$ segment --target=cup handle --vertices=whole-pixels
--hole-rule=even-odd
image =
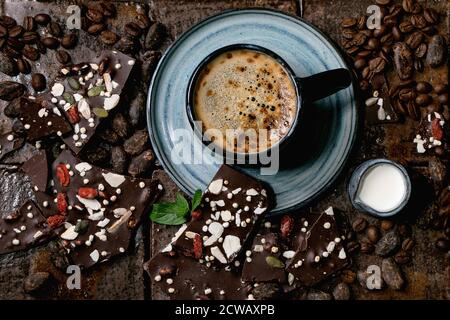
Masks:
[[[319,73],[308,77],[296,79],[300,89],[301,95],[303,100],[307,102],[312,102],[324,98],[333,94],[339,91],[348,87],[351,83],[351,75],[348,69],[340,68]]]

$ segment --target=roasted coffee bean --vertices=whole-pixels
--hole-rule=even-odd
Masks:
[[[47,50],[46,46],[40,41],[39,41],[37,42],[36,43],[36,47],[40,53],[41,54],[45,54]]]
[[[349,254],[352,254],[357,252],[360,248],[360,244],[358,242],[354,241],[351,241],[347,243],[347,250]]]
[[[116,43],[115,48],[116,49],[124,53],[134,53],[138,50],[139,42],[132,38],[128,36],[124,36],[126,37],[121,37],[121,39]]]
[[[116,9],[114,4],[109,1],[104,1],[99,4],[99,6],[102,12],[105,17],[112,17],[116,15]]]
[[[136,23],[132,22],[128,23],[127,23],[124,28],[126,33],[130,36],[133,37],[137,38],[141,36],[142,32],[142,29]]]
[[[116,146],[111,149],[111,162],[114,173],[115,172],[119,174],[124,174],[126,173],[127,163],[128,161],[127,156],[122,146]]]
[[[342,39],[341,40],[341,44],[344,49],[348,49],[348,48],[352,47],[352,41],[344,38]]]
[[[366,27],[366,23],[367,19],[366,16],[360,16],[357,20],[356,27],[358,30],[362,30]]]
[[[39,59],[40,55],[39,50],[29,45],[25,45],[22,51],[23,56],[32,61],[36,61]]]
[[[149,136],[147,130],[142,130],[135,132],[131,137],[124,142],[124,148],[125,152],[126,152],[132,156],[135,156],[141,153],[148,146],[149,142]]]
[[[400,101],[401,100],[395,99],[392,104],[396,112],[403,115],[408,113],[405,107]]]
[[[399,4],[396,4],[392,5],[389,9],[389,14],[393,16],[397,16],[401,14],[403,10],[401,5]]]
[[[421,43],[417,48],[415,52],[415,56],[418,58],[422,58],[425,57],[427,50],[427,44],[425,43]]]
[[[357,21],[355,18],[344,18],[341,23],[341,27],[346,28],[354,27],[356,25]]]
[[[16,66],[14,62],[10,57],[5,54],[1,52],[0,53],[0,72],[5,74],[9,76],[13,76],[17,75],[17,70]]]
[[[39,40],[39,36],[37,32],[33,31],[28,31],[23,34],[22,41],[27,44],[34,44]]]
[[[362,91],[366,91],[369,90],[370,86],[369,82],[367,80],[363,80],[359,82],[361,83],[359,84]]]
[[[55,49],[58,48],[59,44],[60,44],[58,39],[53,37],[46,37],[42,39],[41,40],[42,44],[47,48],[51,49]]]
[[[39,24],[44,26],[48,24],[51,20],[50,16],[48,14],[40,13],[41,14],[37,14],[34,18],[35,22]]]
[[[437,35],[432,37],[428,45],[428,50],[426,60],[428,65],[429,65],[433,68],[435,68],[439,66],[445,62],[447,50],[444,37],[440,35]]]
[[[443,252],[446,252],[450,250],[450,241],[444,238],[441,238],[437,240],[435,244],[437,249],[438,249]]]
[[[77,43],[77,38],[76,34],[72,33],[64,35],[61,41],[61,46],[66,49],[71,49],[75,47]]]
[[[7,101],[11,101],[23,95],[26,89],[25,86],[20,83],[12,81],[3,81],[1,82],[0,83],[0,99],[3,100]]]
[[[359,70],[363,68],[367,65],[367,61],[364,59],[357,59],[356,61],[355,59],[354,65],[355,69]]]
[[[399,91],[399,99],[404,102],[407,102],[412,100],[416,98],[416,94],[414,90],[410,88],[404,88]]]
[[[11,17],[6,15],[2,15],[1,17],[0,15],[0,25],[4,26],[5,28],[9,29],[15,26],[17,23],[15,19]]]
[[[7,46],[8,46],[15,50],[19,51],[24,48],[24,43],[21,41],[15,38],[11,38],[11,37],[7,39]]]
[[[383,46],[385,45],[389,46],[392,45],[393,41],[393,35],[391,34],[387,34],[383,36],[382,36],[380,40],[380,41]]]
[[[152,151],[150,150],[146,150],[138,156],[132,159],[128,168],[128,174],[135,177],[140,176],[146,173],[151,167],[155,159],[155,158]]]
[[[358,52],[356,56],[357,59],[362,58],[362,59],[366,58],[371,55],[372,52],[369,50],[365,50]]]
[[[423,61],[420,59],[416,59],[414,62],[414,67],[415,71],[416,71],[420,73],[422,73],[424,69]]]
[[[412,15],[410,19],[412,25],[416,28],[421,29],[426,27],[427,26],[427,22],[424,17],[425,16],[419,15]]]
[[[34,31],[36,27],[34,18],[31,16],[25,16],[23,20],[23,27],[25,30],[26,31]]]
[[[414,239],[410,238],[406,238],[402,243],[402,249],[405,251],[411,251],[413,248],[415,244]]]
[[[67,51],[61,49],[57,51],[56,55],[57,61],[64,65],[65,65],[71,62],[71,57]]]
[[[385,25],[381,25],[380,28],[374,30],[373,32],[373,36],[377,38],[379,38],[385,34],[388,30],[387,26]]]
[[[415,101],[416,103],[419,107],[423,107],[428,105],[432,102],[432,98],[427,94],[420,94],[416,97]]]
[[[446,93],[440,94],[438,97],[438,101],[443,105],[447,105],[449,101],[448,98],[448,92]]]
[[[359,33],[355,35],[352,41],[352,45],[357,47],[361,46],[365,43],[367,39],[367,35],[361,32],[359,32]]]
[[[368,227],[366,231],[366,235],[368,239],[371,243],[376,243],[379,239],[380,235],[379,231],[377,227],[373,225],[372,225]]]
[[[361,74],[363,79],[368,79],[371,75],[372,73],[369,66],[368,66],[364,68]]]
[[[19,51],[12,48],[8,46],[6,46],[3,50],[3,51],[8,57],[13,58],[17,58],[21,57],[21,53]]]
[[[359,216],[355,218],[352,223],[352,228],[355,232],[360,233],[364,231],[367,226],[367,220],[364,218],[360,216]]]
[[[19,117],[19,116],[21,112],[21,98],[16,98],[7,104],[7,105],[4,109],[4,115],[8,117],[13,118]]]
[[[46,79],[44,75],[40,73],[34,73],[31,78],[31,84],[34,90],[38,92],[41,91],[45,90],[46,86]]]
[[[376,38],[370,38],[367,43],[367,46],[366,46],[368,50],[373,50],[378,49],[380,45],[380,41]]]
[[[394,26],[391,31],[393,38],[396,41],[401,41],[403,37],[403,36],[400,30],[397,26]]]
[[[101,39],[104,44],[111,45],[115,44],[119,39],[118,35],[111,31],[107,30],[101,32]]]
[[[413,31],[414,29],[414,27],[410,21],[404,21],[399,24],[399,28],[402,33],[409,33]]]
[[[97,24],[93,24],[88,27],[87,32],[92,35],[96,35],[98,34],[106,29],[106,25],[102,23],[95,23]]]
[[[117,114],[116,114],[112,122],[112,129],[122,138],[126,138],[130,135],[131,131],[131,127],[126,119],[123,114],[119,113]]]
[[[6,37],[8,35],[8,31],[7,28],[1,25],[0,26],[0,38]]]
[[[416,49],[422,42],[424,38],[424,35],[420,32],[413,32],[406,40],[406,44],[412,49]]]
[[[353,284],[356,279],[356,273],[353,271],[349,269],[346,269],[342,271],[341,276],[341,280],[344,282],[348,284]]]
[[[91,21],[95,23],[99,23],[103,21],[103,13],[98,10],[93,8],[89,8],[86,14],[86,17]]]
[[[434,87],[434,91],[438,94],[442,94],[448,92],[448,88],[447,84],[436,84]]]
[[[416,91],[420,93],[425,94],[430,93],[432,89],[432,87],[428,82],[424,81],[418,81],[416,85]]]
[[[353,29],[348,28],[344,28],[346,29],[343,29],[341,33],[344,38],[350,40],[353,38],[356,33]]]
[[[409,101],[407,104],[408,115],[414,120],[418,121],[421,117],[420,109],[419,108],[415,103],[414,101]]]
[[[366,240],[364,240],[360,242],[360,251],[365,254],[369,254],[373,252],[374,250],[374,245],[370,242]]]
[[[380,224],[381,229],[385,231],[388,231],[392,229],[394,225],[394,222],[391,220],[382,220]]]
[[[394,64],[397,74],[401,80],[406,80],[411,78],[413,74],[414,61],[412,52],[406,44],[402,43],[396,43],[393,48],[394,56]]]
[[[130,104],[129,111],[128,113],[131,125],[135,128],[140,128],[144,126],[145,124],[145,102],[146,97],[140,91],[137,96],[134,98]]]
[[[149,28],[151,24],[151,22],[150,18],[143,14],[138,14],[136,17],[135,23],[139,26],[140,29],[145,30]]]
[[[23,26],[17,25],[10,29],[9,29],[8,33],[9,37],[17,38],[21,36],[24,32]]]
[[[425,20],[430,24],[437,24],[439,21],[439,13],[435,10],[431,8],[426,8],[423,13],[424,15]]]
[[[391,2],[391,0],[376,0],[375,3],[381,6],[385,6],[390,4]]]
[[[437,33],[437,29],[433,26],[428,26],[424,28],[421,31],[425,33],[426,35],[431,36],[435,35]]]
[[[56,37],[60,37],[62,34],[62,30],[60,25],[56,22],[52,21],[49,25],[48,27],[48,31],[52,36]]]
[[[420,10],[418,9],[417,4],[415,0],[403,0],[402,3],[403,10],[408,13],[418,13],[417,11],[419,10],[420,13]]]
[[[394,261],[398,264],[400,264],[400,265],[409,263],[411,260],[411,256],[409,253],[402,250],[400,250],[400,251],[396,253],[394,257]]]
[[[22,58],[18,58],[16,61],[17,68],[20,73],[25,74],[29,74],[31,71],[31,67],[27,60]]]
[[[164,39],[165,33],[165,26],[158,22],[155,22],[149,29],[145,38],[144,45],[144,47],[148,50],[150,50],[158,48],[161,44]]]
[[[380,56],[369,61],[369,67],[372,72],[376,74],[381,72],[385,69],[386,65],[386,61],[382,58]]]
[[[397,25],[397,18],[396,16],[388,15],[383,18],[383,22],[385,26],[391,27]]]
[[[357,51],[358,53],[359,48],[355,46],[353,47],[351,47],[345,51],[350,55],[354,55]]]

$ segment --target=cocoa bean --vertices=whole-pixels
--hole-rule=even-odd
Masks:
[[[17,75],[17,69],[15,64],[13,60],[8,56],[1,52],[0,53],[0,72],[5,74],[9,76],[13,76]]]
[[[150,27],[148,31],[144,42],[144,46],[147,50],[151,50],[159,47],[164,39],[165,33],[165,27],[161,23],[157,22]]]
[[[149,136],[147,130],[143,129],[145,130],[139,130],[128,139],[124,142],[124,148],[125,152],[126,152],[132,156],[138,155],[138,154],[142,153],[144,149],[148,146],[149,142]]]
[[[25,86],[20,83],[12,81],[2,81],[4,82],[0,82],[0,98],[1,100],[10,101],[23,95],[24,94],[26,89]]]
[[[132,176],[138,176],[142,175],[148,171],[151,167],[154,161],[154,156],[152,151],[151,150],[147,150],[142,153],[136,157],[131,160],[128,170],[128,173]]]
[[[438,67],[442,64],[443,64],[446,58],[447,49],[446,46],[444,37],[440,35],[436,35],[431,38],[431,39],[428,45],[428,50],[426,58],[427,64],[434,68]]]
[[[411,78],[413,74],[414,61],[412,52],[406,44],[400,42],[395,44],[393,48],[394,56],[394,66],[398,76],[402,80],[406,80]]]
[[[127,156],[122,146],[116,146],[111,149],[111,162],[113,171],[120,174],[124,174],[126,170],[127,166],[127,160],[128,162]]]

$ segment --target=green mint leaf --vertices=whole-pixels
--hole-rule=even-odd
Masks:
[[[156,223],[168,225],[178,225],[183,224],[186,220],[186,216],[189,212],[189,204],[182,194],[178,193],[176,197],[176,201],[171,203],[167,202],[159,203],[154,204],[150,217],[151,220]]]
[[[197,189],[194,194],[192,201],[192,205],[191,212],[192,212],[200,205],[202,197],[202,191],[199,189]]]

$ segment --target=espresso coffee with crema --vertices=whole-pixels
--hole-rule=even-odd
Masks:
[[[202,121],[203,131],[206,135],[214,129],[222,134],[212,134],[211,140],[223,149],[234,153],[254,153],[261,152],[277,144],[283,137],[287,135],[295,119],[297,110],[297,97],[296,88],[290,76],[283,66],[274,58],[264,53],[247,49],[239,49],[226,52],[216,57],[208,63],[200,73],[196,85],[194,95],[194,113],[195,121]]]

